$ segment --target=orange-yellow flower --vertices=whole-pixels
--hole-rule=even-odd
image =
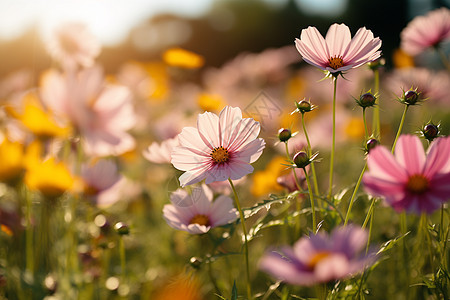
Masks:
[[[24,148],[22,144],[18,142],[11,142],[6,138],[0,145],[0,181],[9,183],[13,182],[18,179],[21,175],[24,168],[23,162],[24,156]]]
[[[204,64],[204,58],[197,54],[187,50],[179,48],[172,48],[166,51],[165,51],[163,55],[163,59],[168,65],[183,68],[192,69],[201,68]]]

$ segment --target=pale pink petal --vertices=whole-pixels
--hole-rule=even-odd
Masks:
[[[423,174],[430,178],[437,173],[450,173],[450,137],[440,137],[432,142],[428,149],[427,161],[426,161]]]
[[[202,234],[208,232],[211,228],[211,226],[200,225],[195,223],[193,224],[191,224],[187,225],[187,230],[189,233],[196,234]]]
[[[211,165],[212,161],[210,155],[200,152],[192,148],[178,146],[173,149],[171,156],[171,162],[175,168],[183,171],[187,171],[193,169],[197,169],[198,166],[202,168]]]
[[[193,127],[184,127],[178,137],[180,145],[181,145],[186,148],[190,148],[195,151],[198,155],[209,155],[211,152],[212,148],[208,147],[201,138],[197,129]]]
[[[344,63],[357,65],[378,59],[381,53],[376,51],[381,47],[382,41],[378,38],[374,38],[373,33],[369,30],[364,27],[359,29],[351,41],[347,48],[345,52],[344,59]]]
[[[403,194],[404,190],[404,183],[397,181],[391,181],[387,180],[382,177],[377,177],[373,176],[371,172],[364,174],[363,181],[362,181],[364,185],[366,190],[371,194],[377,196],[387,196],[392,195]]]
[[[252,141],[253,142],[248,143],[243,147],[240,150],[240,151],[234,154],[233,158],[239,159],[240,161],[248,163],[252,163],[256,161],[260,156],[265,146],[265,141],[261,138],[257,139]]]
[[[197,214],[204,215],[209,215],[210,212],[211,202],[206,196],[202,187],[197,187],[192,190],[191,198],[194,203],[194,207],[193,207]]]
[[[226,148],[229,148],[231,143],[235,136],[239,131],[241,125],[242,119],[242,113],[239,107],[234,107],[226,106],[220,113],[219,117],[220,121],[219,130],[218,132],[220,136],[220,145]]]
[[[314,270],[314,273],[319,282],[327,282],[333,279],[338,278],[342,278],[349,275],[349,264],[348,260],[344,255],[338,254],[333,254],[329,256],[318,262]]]
[[[221,195],[214,201],[210,211],[210,220],[212,226],[219,226],[224,225],[236,220],[238,216],[237,210],[233,207],[233,200],[229,197]]]
[[[329,53],[329,57],[339,57],[343,56],[344,52],[347,48],[351,40],[352,40],[350,31],[348,27],[344,24],[333,24],[329,28],[325,38],[326,43],[328,47]]]
[[[423,168],[425,163],[426,157],[424,149],[419,137],[412,135],[401,135],[398,140],[395,150],[395,157],[397,162],[407,171],[409,175],[419,174],[423,172]]]
[[[407,173],[405,169],[395,160],[393,155],[387,149],[382,146],[375,147],[377,148],[372,149],[368,156],[367,162],[369,169],[370,175],[380,178],[385,178],[386,181],[401,182],[406,182],[407,177]]]
[[[221,146],[219,135],[219,117],[215,114],[208,112],[202,113],[204,114],[199,114],[197,122],[197,126],[200,137],[204,143],[211,149]]]
[[[208,175],[207,171],[209,170],[209,167],[205,167],[198,169],[187,171],[180,176],[179,180],[182,187],[196,183],[201,181],[207,177]]]
[[[229,140],[227,141],[226,146],[231,152],[239,151],[241,147],[252,141],[259,135],[260,129],[260,124],[254,120],[250,118],[244,118],[235,129]]]
[[[317,64],[321,65],[325,62],[331,57],[329,51],[328,47],[325,40],[318,30],[314,27],[309,26],[307,29],[303,29],[301,33],[299,46],[301,46],[301,50],[300,54],[305,58]]]

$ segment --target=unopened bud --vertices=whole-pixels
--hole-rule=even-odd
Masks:
[[[372,138],[368,140],[366,144],[366,150],[368,154],[373,148],[374,148],[379,145],[379,141],[373,138]]]
[[[195,269],[199,269],[202,263],[202,259],[195,257],[191,257],[190,260],[190,265]]]
[[[298,110],[302,113],[308,112],[312,110],[313,108],[310,102],[306,100],[302,100],[298,102],[296,102],[296,106]]]
[[[278,131],[278,137],[281,142],[285,142],[289,140],[292,136],[291,130],[290,129],[282,128]]]
[[[434,139],[439,136],[439,126],[431,123],[426,125],[425,125],[422,131],[423,136],[428,140],[431,142]]]
[[[368,92],[366,93],[361,95],[359,99],[359,100],[356,101],[360,106],[364,108],[374,106],[376,101],[376,98],[372,93]]]
[[[301,151],[297,153],[294,156],[293,160],[295,164],[298,168],[304,168],[311,163],[310,159],[308,155],[305,151]]]
[[[119,222],[115,224],[114,228],[119,235],[128,235],[129,233],[129,229],[128,225],[127,225],[122,222]]]
[[[413,105],[417,103],[419,99],[419,94],[417,91],[413,90],[409,90],[405,92],[403,98],[404,102],[409,105]]]

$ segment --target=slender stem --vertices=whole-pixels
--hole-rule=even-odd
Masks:
[[[367,169],[367,163],[366,163],[363,168],[361,173],[355,186],[352,196],[350,200],[349,205],[345,219],[344,224],[344,226],[346,226],[348,222],[350,214],[354,201],[355,198],[362,180],[364,174]]]
[[[245,220],[243,212],[241,208],[237,192],[236,191],[235,187],[231,179],[229,178],[228,180],[232,189],[234,195],[236,206],[238,210],[242,227],[244,239],[244,252],[246,268],[247,286],[247,295],[249,300],[253,299],[251,289],[250,275],[249,268],[248,248],[247,231],[245,225]]]
[[[32,224],[31,218],[32,206],[32,201],[28,191],[25,186],[22,186],[21,191],[25,199],[26,209],[26,220],[27,224],[26,229],[26,269],[30,274],[34,274],[34,246],[33,240],[35,235],[33,234],[34,228]]]
[[[373,200],[372,201],[367,214],[362,226],[362,229],[365,229],[367,225],[369,218],[371,218],[373,209],[376,199],[375,197],[371,199]]]
[[[366,116],[365,112],[366,108],[364,106],[363,111],[363,118],[364,128],[365,134],[364,139],[365,143],[368,139],[368,131],[367,127]]]
[[[307,183],[308,190],[310,199],[312,214],[312,221],[313,233],[316,234],[317,229],[315,213],[315,208],[314,199],[313,195],[310,181],[309,177],[305,168],[303,168],[303,169]]]
[[[403,272],[405,275],[405,281],[404,286],[409,287],[410,283],[410,274],[409,261],[409,257],[407,249],[406,241],[405,237],[403,237],[402,242],[402,249],[403,267],[405,268],[405,272]],[[403,212],[400,215],[400,226],[402,235],[405,236],[407,232],[407,223],[406,214],[407,213]],[[406,299],[409,299],[409,290],[407,287],[406,292]]]
[[[311,157],[312,153],[312,149],[308,134],[306,128],[304,117],[304,113],[302,113],[301,116],[303,131],[305,135],[307,143],[307,148],[308,156]],[[316,195],[319,195],[319,191],[317,177],[316,175],[314,162],[311,162],[310,166],[311,166],[312,175],[313,177],[314,191]],[[320,207],[321,203],[319,200],[319,205]]]
[[[422,213],[420,222],[422,226],[423,233],[425,236],[426,241],[428,248],[429,253],[430,265],[432,272],[433,275],[435,271],[434,266],[433,257],[432,244],[427,226],[428,224],[427,217],[426,213]]]
[[[381,140],[380,123],[380,112],[379,101],[380,100],[376,99],[374,108],[373,119],[373,133],[375,137],[379,140]],[[374,73],[374,74],[375,95],[377,95],[379,91],[379,70],[375,68]]]
[[[333,181],[333,175],[335,147],[335,137],[336,109],[336,100],[337,80],[337,76],[334,76],[333,79],[334,88],[333,89],[332,120],[333,123],[332,128],[332,143],[331,154],[330,163],[329,184],[329,188],[328,197],[330,200],[332,195]]]
[[[450,71],[450,63],[447,57],[446,56],[445,52],[443,51],[441,47],[437,47],[435,48],[439,55],[443,63],[447,69],[448,70]]]
[[[397,133],[394,141],[392,149],[392,153],[394,153],[397,141],[400,135],[404,124],[406,113],[409,107],[409,105],[405,105],[405,108],[403,112],[402,116]]]
[[[370,243],[372,235],[373,224],[374,214],[374,209],[373,209],[375,201],[375,198],[373,198],[370,208],[370,220],[369,231],[366,248],[366,255],[368,252]]]
[[[125,283],[126,277],[126,255],[124,242],[123,237],[121,234],[119,237],[119,242],[120,260],[121,266],[122,280],[122,284]]]

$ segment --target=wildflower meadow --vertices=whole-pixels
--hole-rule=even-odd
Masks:
[[[450,299],[450,136],[450,9],[444,6],[413,17],[400,32],[389,32],[399,40],[388,58],[384,51],[384,37],[368,26],[357,27],[335,20],[324,31],[314,24],[298,25],[297,33],[281,47],[270,47],[258,52],[241,51],[219,66],[211,66],[203,53],[178,45],[165,46],[152,60],[136,58],[124,61],[115,70],[99,59],[105,48],[86,23],[65,21],[56,26],[44,43],[47,62],[43,71],[36,68],[12,69],[0,79],[0,299],[147,299],[162,300],[377,299]]]

